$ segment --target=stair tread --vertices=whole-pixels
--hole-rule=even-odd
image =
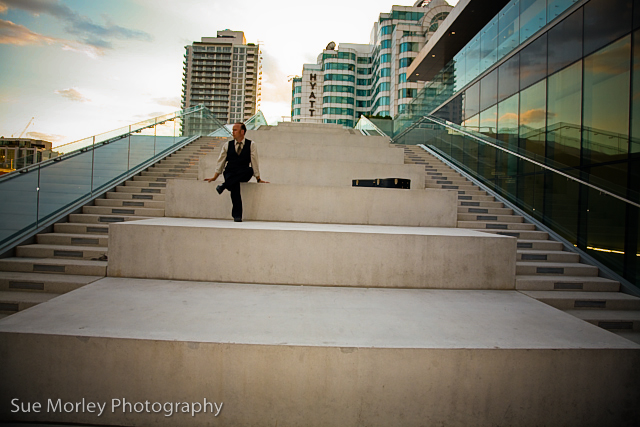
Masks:
[[[9,280],[14,280],[51,283],[64,282],[78,284],[82,284],[82,285],[91,283],[104,277],[105,276],[80,275],[54,274],[23,272],[0,271],[0,279]]]
[[[30,248],[51,249],[55,250],[78,251],[99,251],[106,252],[108,247],[100,246],[84,246],[68,245],[46,244],[31,244],[29,245],[22,245],[18,247],[23,248]]]
[[[612,283],[618,283],[617,281],[601,277],[593,276],[571,276],[555,275],[557,276],[550,275],[546,276],[532,275],[516,275],[516,281],[521,280],[523,281],[528,280],[544,281],[555,282],[567,282],[578,283],[589,282]],[[550,263],[546,263],[545,265],[552,264]]]
[[[544,267],[571,267],[582,266],[597,269],[597,267],[588,264],[580,263],[555,262],[541,261],[529,261],[525,260],[525,261],[518,260],[517,265],[529,266],[533,266],[538,265]]]
[[[605,299],[610,300],[640,300],[640,298],[619,292],[605,292],[583,291],[569,291],[565,290],[551,291],[527,291],[523,290],[518,292],[520,292],[537,299],[543,298],[544,299],[569,299],[592,300],[601,300]]]
[[[46,236],[53,235],[72,238],[92,239],[93,238],[108,238],[108,234],[83,233],[70,233],[56,232],[54,233],[42,233],[37,236]],[[84,225],[87,223],[76,223],[75,224]],[[70,223],[64,223],[67,224],[72,224]],[[82,246],[85,247],[87,246]]]
[[[7,262],[15,262],[27,264],[31,263],[36,264],[63,265],[94,266],[105,267],[109,264],[105,261],[101,261],[78,259],[47,258],[16,257],[10,257],[1,259],[0,258],[0,263]]]
[[[565,310],[565,312],[584,320],[600,320],[604,321],[608,320],[617,321],[640,321],[640,310],[610,310],[606,309],[598,310],[588,310],[573,309],[569,310]]]
[[[34,292],[8,291],[0,291],[0,301],[5,302],[17,302],[40,303],[45,302],[60,295],[56,293]]]

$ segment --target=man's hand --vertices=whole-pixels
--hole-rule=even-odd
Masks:
[[[204,181],[211,182],[215,181],[219,176],[220,175],[219,173],[215,173],[213,177],[208,179],[204,179]]]
[[[260,179],[258,179],[257,182],[260,183],[268,183],[270,182]]]

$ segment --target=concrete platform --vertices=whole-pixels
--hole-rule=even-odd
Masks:
[[[457,227],[457,193],[451,190],[426,189],[422,191],[413,191],[387,188],[295,186],[272,184],[260,184],[253,182],[241,184],[245,220],[326,223],[350,224],[388,225],[435,227]],[[166,196],[165,215],[169,217],[190,218],[231,219],[231,200],[228,192],[220,195],[215,190],[217,182],[210,183],[202,181],[180,180],[168,181]],[[402,215],[398,211],[398,206],[402,206]]]
[[[159,218],[109,225],[109,277],[124,277],[304,285],[404,288],[471,289],[515,289],[516,238],[452,228],[353,225],[253,221],[238,223],[220,220]]]
[[[585,426],[632,425],[639,417],[640,346],[513,291],[478,291],[361,289],[165,281],[106,278],[0,321],[0,417],[4,420],[147,426],[203,425],[372,426],[404,425],[489,426],[498,425],[523,426],[546,425]],[[176,413],[169,417],[160,412],[112,409],[112,398],[132,402],[215,402],[223,405],[218,417],[211,413]],[[11,398],[26,402],[45,402],[49,399],[65,402],[96,402],[108,404],[102,416],[87,411],[11,413]]]
[[[354,179],[398,178],[411,179],[411,189],[424,189],[424,169],[423,165],[362,163],[344,162],[334,162],[315,160],[267,158],[260,158],[260,170],[261,178],[274,184],[298,185],[303,186],[324,186],[351,187]],[[198,180],[213,177],[216,163],[202,160],[199,164]]]

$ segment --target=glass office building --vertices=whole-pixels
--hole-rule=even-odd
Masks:
[[[483,159],[483,174],[499,190],[511,195],[534,216],[595,258],[606,260],[613,270],[637,284],[640,260],[638,214],[640,183],[640,0],[515,0],[499,3],[499,12],[486,17],[482,27],[472,34],[461,34],[470,21],[465,9],[481,6],[479,1],[461,0],[441,29],[407,74],[409,80],[426,79],[432,80],[403,113],[395,117],[395,134],[400,134],[426,115],[442,118],[494,139],[507,148],[543,162],[630,202],[611,197],[601,198],[597,190],[578,188],[570,181],[535,173],[518,162],[508,162],[498,156]],[[603,219],[609,225],[601,228]]]

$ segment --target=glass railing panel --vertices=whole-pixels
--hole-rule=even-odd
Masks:
[[[17,174],[0,186],[0,243],[7,241],[26,230],[35,229],[37,225],[37,219],[38,197],[37,193],[38,185],[38,173],[37,169],[30,173]]]
[[[104,145],[95,150],[94,149],[93,188],[94,191],[98,190],[111,181],[125,174],[129,169],[129,138],[125,137]]]
[[[51,162],[40,168],[40,181],[39,204],[38,215],[39,221],[43,221],[65,209],[71,205],[86,197],[91,191],[92,151],[90,150],[85,152],[74,155],[64,160]]]
[[[95,140],[96,144],[116,139],[120,139],[129,133],[129,126],[123,127],[99,134],[95,136]]]
[[[131,136],[130,140],[129,165],[129,169],[136,167],[153,157],[155,154],[156,137],[153,135],[146,135],[136,134]]]
[[[84,138],[80,140],[66,144],[54,147],[53,150],[62,153],[69,153],[80,149],[86,147],[93,145],[93,137],[87,137],[89,138]]]
[[[413,125],[393,142],[405,144],[423,144],[431,147],[463,170],[549,228],[636,286],[640,286],[638,279],[640,266],[637,243],[628,234],[639,235],[638,226],[640,207],[634,198],[625,198],[596,185],[597,177],[583,173],[578,179],[560,169],[555,169],[545,162],[537,162],[534,154],[522,150],[510,151],[499,145],[497,141],[479,133],[466,130],[450,123],[442,124],[440,119],[429,117]],[[430,122],[436,126],[428,130],[422,126]]]

